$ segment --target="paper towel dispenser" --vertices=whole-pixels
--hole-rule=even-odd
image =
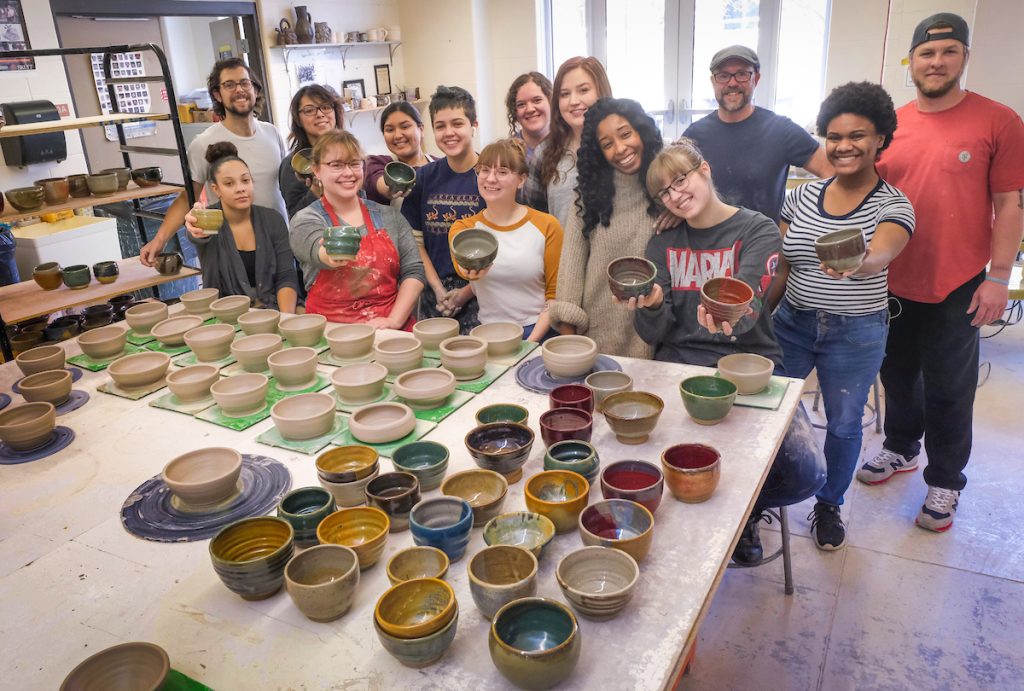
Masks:
[[[67,158],[66,136],[63,131],[53,132],[0,139],[3,155],[7,165],[22,167],[31,164],[52,161],[61,161]],[[57,109],[53,103],[45,100],[35,100],[0,104],[6,125],[33,124],[50,121],[56,121],[60,119]]]

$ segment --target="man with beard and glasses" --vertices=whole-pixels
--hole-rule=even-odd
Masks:
[[[778,224],[783,203],[788,172],[791,165],[799,166],[820,177],[833,176],[832,166],[827,161],[823,147],[805,131],[789,119],[752,104],[753,92],[760,79],[760,65],[758,55],[748,47],[736,45],[717,51],[710,64],[711,78],[718,109],[687,127],[684,136],[694,140],[713,170],[714,184],[722,199],[730,204],[758,211]]]
[[[929,489],[915,523],[924,529],[941,532],[951,528],[966,479],[964,472],[971,452],[973,406],[978,379],[979,327],[998,319],[1008,304],[1008,281],[1024,228],[1024,123],[1012,109],[959,86],[969,58],[969,30],[963,17],[942,12],[925,19],[915,28],[909,52],[909,71],[917,89],[916,99],[897,110],[898,126],[891,146],[882,155],[876,168],[883,179],[902,190],[914,205],[917,221],[916,232],[888,270],[892,315],[881,379],[886,391],[885,434],[882,451],[858,470],[857,479],[872,486],[886,481],[896,474],[917,469],[922,436],[929,463],[922,474]]]
[[[208,76],[207,87],[213,102],[213,110],[222,119],[194,138],[187,150],[195,197],[199,197],[210,166],[204,156],[209,146],[217,142],[230,142],[236,147],[239,157],[245,161],[252,176],[255,204],[276,210],[287,220],[286,209],[278,184],[278,166],[287,152],[282,137],[274,126],[256,119],[264,104],[261,84],[253,78],[248,66],[240,58],[229,58],[216,63]],[[184,223],[185,215],[189,210],[187,196],[183,191],[170,206],[155,237],[141,248],[139,261],[148,266],[153,266],[156,256]],[[218,198],[208,186],[207,195],[210,204]]]

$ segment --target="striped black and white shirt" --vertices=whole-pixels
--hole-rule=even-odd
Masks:
[[[859,276],[838,280],[830,277],[822,271],[814,246],[815,239],[827,233],[848,228],[861,228],[869,245],[878,225],[885,222],[893,222],[913,234],[915,217],[912,205],[901,191],[880,179],[877,185],[853,211],[841,216],[831,215],[824,210],[825,191],[834,178],[805,184],[789,192],[780,217],[790,225],[783,239],[783,255],[791,266],[786,288],[785,299],[796,309],[818,309],[841,315],[862,315],[879,311],[887,307],[887,269],[869,276]]]

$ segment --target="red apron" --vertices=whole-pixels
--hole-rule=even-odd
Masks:
[[[377,317],[388,317],[396,301],[399,287],[400,259],[397,249],[385,231],[376,229],[366,205],[360,201],[360,206],[367,233],[362,239],[356,258],[340,268],[320,270],[309,291],[306,301],[306,313],[323,314],[330,322],[361,323]],[[342,225],[326,197],[322,197],[321,202],[332,223]],[[415,319],[411,315],[401,329],[411,331]]]

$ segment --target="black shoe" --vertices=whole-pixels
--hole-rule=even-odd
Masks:
[[[830,551],[840,550],[846,543],[846,532],[845,525],[841,519],[839,506],[817,502],[808,518],[811,522],[811,533],[814,538],[816,546],[821,550]]]
[[[755,510],[748,519],[732,556],[733,562],[743,565],[755,565],[763,559],[763,549],[759,533],[759,526],[764,514]]]

